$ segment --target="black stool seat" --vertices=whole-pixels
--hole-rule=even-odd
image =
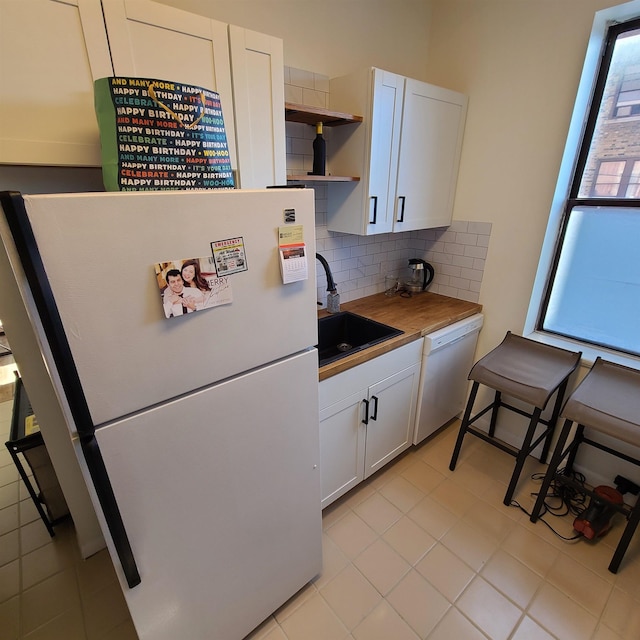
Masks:
[[[468,379],[477,381],[484,385],[537,407],[544,408],[551,396],[567,377],[577,366],[579,354],[524,338],[509,332],[501,344],[477,362],[473,367]]]
[[[538,519],[550,486],[553,481],[570,483],[569,475],[572,469],[578,449],[581,444],[589,445],[639,466],[640,460],[612,448],[611,441],[606,445],[585,436],[585,426],[591,432],[604,434],[608,437],[640,448],[640,371],[598,358],[587,375],[569,398],[561,414],[565,421],[530,519],[533,523]],[[609,566],[611,572],[616,573],[630,541],[640,521],[640,498],[628,515],[628,522]],[[557,474],[558,466],[567,457],[564,474]],[[571,443],[566,446],[574,424],[578,425]],[[586,490],[593,497],[594,492]]]
[[[629,444],[640,446],[640,371],[626,367],[598,358],[590,371],[573,394],[569,397],[561,415],[565,418],[590,427]]]
[[[504,500],[506,506],[510,503],[526,458],[538,444],[545,440],[540,460],[544,462],[548,453],[552,434],[556,424],[569,377],[576,369],[581,357],[581,352],[574,352],[542,343],[508,332],[502,343],[478,361],[470,371],[469,378],[473,384],[449,468],[454,471],[465,434],[469,433],[499,448],[516,458],[516,464]],[[495,430],[498,413],[501,406],[531,419],[520,449],[510,445],[495,437]],[[496,391],[493,402],[471,418],[471,414],[480,383]],[[488,432],[470,426],[489,410],[493,411]],[[533,407],[533,411],[529,413],[502,400],[502,394],[515,398]],[[557,391],[557,396],[552,416],[549,420],[542,419],[541,414],[550,399]],[[541,424],[547,428],[534,440],[537,428]]]

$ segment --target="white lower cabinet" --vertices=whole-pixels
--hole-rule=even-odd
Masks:
[[[320,382],[320,451],[322,506],[324,508],[385,465],[411,445],[414,425],[423,339],[419,339],[367,362]]]

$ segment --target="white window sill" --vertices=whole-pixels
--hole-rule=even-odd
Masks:
[[[636,369],[640,369],[640,357],[628,355],[602,347],[598,347],[568,338],[539,331],[534,331],[524,336],[530,339],[546,344],[573,351],[582,351],[581,365],[587,367],[591,367],[599,355],[602,359]]]

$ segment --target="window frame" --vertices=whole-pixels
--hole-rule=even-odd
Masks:
[[[591,140],[598,116],[598,109],[591,110],[592,103],[600,104],[608,74],[600,74],[601,61],[606,59],[607,71],[613,49],[608,31],[619,24],[640,20],[640,0],[635,0],[624,4],[597,12],[593,24],[557,182],[526,319],[523,334],[530,338],[550,344],[583,352],[583,362],[590,364],[598,356],[636,368],[640,366],[640,357],[553,333],[541,328],[544,312],[549,299],[551,283],[558,265],[560,253],[558,249],[566,233],[569,212],[577,205],[588,206],[628,206],[631,201],[640,208],[640,199],[577,197],[580,183],[575,177],[583,174],[588,157],[589,145],[583,145],[583,139]]]

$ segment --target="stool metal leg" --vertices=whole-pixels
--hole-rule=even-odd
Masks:
[[[556,473],[558,467],[566,454],[565,447],[567,441],[572,427],[573,422],[567,418],[564,424],[549,465],[536,501],[529,520],[535,524],[539,516],[552,481]]]
[[[495,430],[497,421],[498,411],[501,405],[501,397],[502,395],[500,391],[496,391],[492,410],[490,424],[489,428],[488,433],[490,437],[495,437]]]
[[[506,506],[510,505],[514,493],[523,467],[530,450],[532,441],[540,418],[541,412],[541,408],[535,408],[530,421],[528,429],[520,449],[516,457],[516,462],[507,491],[503,502]]]
[[[617,573],[619,566],[625,554],[629,544],[640,522],[640,498],[639,498],[632,510],[627,524],[615,551],[609,566],[608,568],[611,573]]]
[[[472,387],[463,418],[454,449],[450,463],[449,468],[451,471],[455,470],[456,465],[464,437],[466,433],[471,414],[480,383],[474,381]]]
[[[579,446],[583,442],[584,438],[584,432],[585,428],[584,425],[578,424],[575,435],[572,443],[571,450],[567,459],[566,470],[568,472],[574,469],[573,467]]]
[[[558,389],[552,415],[547,425],[548,429],[547,434],[544,440],[544,443],[539,462],[546,463],[553,435],[555,431],[565,393],[568,383],[568,377],[560,386]]]

